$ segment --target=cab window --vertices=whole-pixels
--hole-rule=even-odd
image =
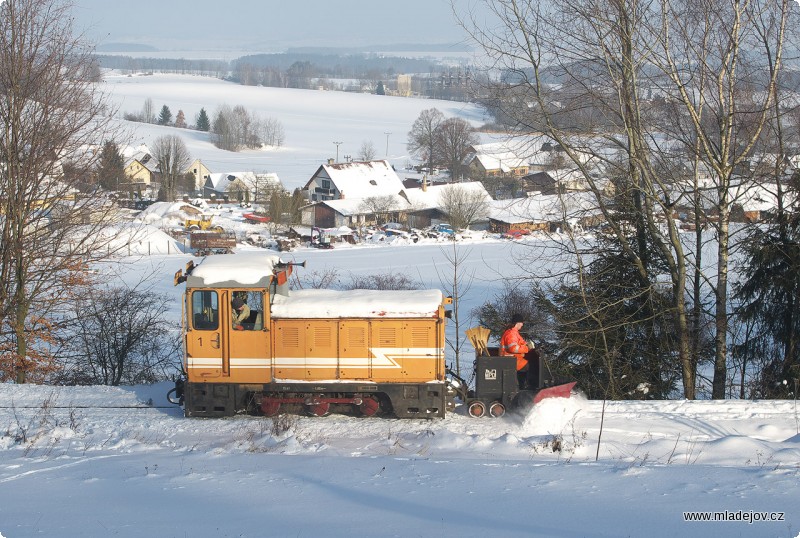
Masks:
[[[213,291],[194,291],[192,294],[191,310],[192,316],[192,325],[195,330],[217,330],[219,326],[219,305],[217,292]]]
[[[247,291],[234,291],[232,295],[234,299],[239,298],[248,308],[249,314],[247,318],[240,320],[239,325],[244,330],[263,330],[263,324],[264,300],[264,295],[262,291],[249,290]]]

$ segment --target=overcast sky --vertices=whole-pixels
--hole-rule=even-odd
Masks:
[[[236,48],[243,46],[277,50],[298,46],[355,46],[402,43],[436,44],[466,41],[464,32],[457,24],[449,0],[227,0],[138,0],[134,2],[118,2],[111,0],[74,0],[76,29],[84,30],[91,39],[99,43],[141,43],[163,48],[180,48],[190,43],[193,48]],[[457,0],[459,10],[473,9],[478,0]]]

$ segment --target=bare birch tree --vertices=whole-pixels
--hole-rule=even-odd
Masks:
[[[545,4],[529,0],[486,0],[500,26],[480,24],[472,19],[463,21],[503,75],[503,83],[493,85],[489,97],[522,134],[542,131],[562,147],[567,157],[583,175],[602,212],[607,231],[622,255],[618,259],[631,265],[640,286],[627,297],[641,302],[641,322],[665,315],[673,327],[674,344],[671,355],[682,367],[684,397],[695,398],[699,355],[700,300],[699,285],[713,282],[716,349],[713,395],[720,398],[724,394],[727,327],[727,273],[734,170],[751,154],[774,96],[774,73],[765,78],[755,76],[764,53],[770,49],[779,66],[788,1],[756,0],[697,1],[637,0],[554,0]],[[711,170],[715,183],[712,212],[718,215],[717,275],[702,275],[699,263],[693,267],[680,235],[675,204],[694,199],[695,219],[706,218],[709,206],[700,206],[697,177],[702,168]],[[600,162],[617,190],[614,199],[607,199],[587,164]],[[661,274],[669,278],[671,309],[660,312],[658,287]],[[654,100],[647,94],[656,90],[671,115],[654,116]],[[695,274],[694,305],[686,305],[687,277],[691,268]],[[688,156],[695,168],[687,175],[676,155]],[[766,42],[754,38],[768,26],[772,29]],[[607,158],[611,149],[617,157]]]
[[[711,172],[713,206],[717,214],[714,224],[717,238],[716,269],[714,284],[715,355],[712,394],[713,398],[724,398],[727,378],[728,346],[729,290],[728,275],[731,244],[730,219],[736,192],[741,192],[753,178],[747,174],[737,173],[737,169],[750,160],[776,99],[778,75],[781,71],[785,32],[789,11],[789,0],[728,0],[724,2],[669,1],[661,0],[662,26],[659,31],[661,50],[656,63],[668,78],[670,92],[682,106],[696,144],[694,148],[698,158]],[[767,56],[773,64],[767,72]]]

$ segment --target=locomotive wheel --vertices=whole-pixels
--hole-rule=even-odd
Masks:
[[[269,417],[275,416],[279,413],[281,406],[281,402],[269,401],[263,401],[261,404],[261,409],[264,416]]]
[[[369,417],[376,415],[380,409],[380,403],[376,398],[369,396],[363,398],[361,404],[358,405],[358,409],[362,416]]]
[[[489,411],[490,416],[497,418],[501,417],[505,414],[506,410],[505,406],[499,401],[495,401],[490,404]]]
[[[480,401],[475,401],[470,403],[468,407],[468,412],[470,416],[475,418],[479,418],[483,417],[486,413],[486,407],[484,403]]]
[[[306,409],[309,415],[317,417],[321,417],[326,416],[330,414],[330,403],[326,402],[320,402],[315,404],[307,405]]]

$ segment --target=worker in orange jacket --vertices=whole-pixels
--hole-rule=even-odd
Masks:
[[[529,367],[527,354],[531,351],[526,341],[520,333],[524,320],[522,314],[513,314],[510,327],[502,334],[500,345],[501,344],[500,354],[506,356],[512,356],[516,357],[516,363],[517,377],[520,390],[528,388],[528,375]]]

